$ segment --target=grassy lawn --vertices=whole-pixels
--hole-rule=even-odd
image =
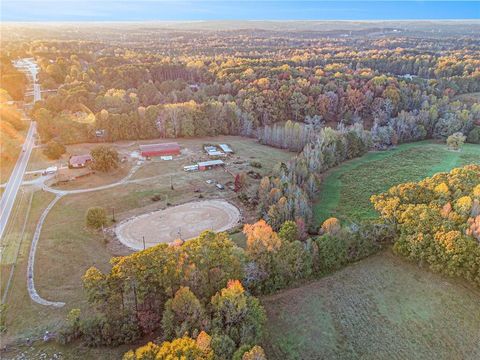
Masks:
[[[287,290],[263,299],[268,318],[264,344],[268,359],[480,359],[479,307],[480,293],[457,282],[446,280],[439,275],[427,272],[388,253],[381,253],[357,263],[320,280],[298,288]]]
[[[4,337],[6,343],[42,335],[45,330],[56,331],[72,308],[88,309],[80,278],[91,265],[104,270],[108,270],[110,257],[130,253],[125,248],[113,242],[105,242],[101,233],[85,228],[85,214],[88,208],[94,206],[104,206],[110,215],[114,207],[116,220],[120,221],[129,217],[165,207],[167,201],[173,205],[197,199],[202,195],[203,199],[224,198],[234,202],[236,195],[232,190],[219,191],[213,184],[206,184],[205,179],[213,179],[222,183],[233,180],[232,174],[219,169],[204,172],[188,173],[183,172],[183,163],[192,160],[187,157],[172,161],[154,160],[147,162],[134,177],[134,182],[101,191],[64,196],[55,206],[46,219],[39,242],[35,260],[35,285],[40,295],[47,300],[66,302],[66,307],[58,309],[37,305],[30,300],[26,287],[26,272],[28,252],[33,232],[41,212],[53,198],[53,195],[38,190],[34,195],[21,253],[8,300],[7,326],[8,330]],[[192,152],[201,154],[201,145],[206,142],[229,143],[237,153],[228,169],[233,172],[252,170],[267,174],[277,162],[289,160],[294,154],[258,144],[255,140],[236,137],[179,140],[182,146]],[[36,346],[30,355],[33,359],[41,353],[51,354],[60,352],[67,358],[96,358],[109,359],[119,358],[131,346],[118,349],[87,349],[78,344],[67,347],[52,344],[44,346]],[[37,150],[30,169],[43,168],[52,164]],[[11,237],[18,240],[19,227],[22,223],[19,218],[11,232]],[[238,233],[233,236],[238,246],[245,246],[244,234]],[[138,148],[137,144],[119,144],[125,152]],[[248,165],[249,160],[259,161],[263,166],[260,170]],[[161,195],[162,201],[152,201],[152,195]],[[173,177],[174,190],[170,189],[170,173]],[[83,145],[77,145],[74,149],[81,151]],[[68,186],[75,189],[75,182]],[[232,163],[241,160],[241,165]],[[81,188],[85,184],[77,183]]]
[[[435,143],[428,141],[415,143],[403,144],[392,150],[381,152],[371,152],[360,158],[349,161],[327,172],[322,182],[318,199],[314,207],[315,222],[320,223],[327,218],[333,216],[345,221],[357,221],[365,219],[374,218],[376,214],[369,200],[371,195],[380,193],[397,184],[409,181],[418,181],[439,172],[448,171],[456,167],[472,163],[480,163],[480,145],[466,144],[461,151],[457,152],[448,150],[445,144]]]

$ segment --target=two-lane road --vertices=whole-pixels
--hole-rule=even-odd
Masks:
[[[18,191],[22,182],[27,165],[33,148],[35,143],[34,137],[36,129],[36,123],[32,121],[23,146],[16,164],[7,184],[0,200],[0,239],[2,238],[10,216],[15,200]]]

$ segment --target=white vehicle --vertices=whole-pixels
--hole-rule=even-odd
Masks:
[[[198,165],[186,165],[188,166],[184,166],[184,171],[189,172],[194,171],[198,171]]]
[[[54,174],[58,171],[58,167],[56,166],[52,166],[50,167],[49,167],[42,172],[42,175],[47,175]]]

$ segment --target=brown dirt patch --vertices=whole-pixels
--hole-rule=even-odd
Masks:
[[[240,220],[240,211],[233,205],[226,201],[220,200],[204,200],[206,201],[191,202],[162,210],[156,211],[126,220],[118,225],[114,231],[119,241],[130,248],[137,250],[143,249],[143,244],[142,237],[145,236],[145,246],[150,247],[162,243],[169,243],[178,238],[185,240],[198,236],[202,231],[211,230],[218,232],[227,230],[235,226]]]

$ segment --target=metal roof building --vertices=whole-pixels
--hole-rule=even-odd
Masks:
[[[233,153],[233,151],[230,147],[229,145],[225,144],[219,144],[219,146],[223,151],[224,152],[228,154],[231,153]]]
[[[179,143],[173,142],[171,143],[164,143],[154,144],[140,145],[140,151],[142,156],[145,157],[161,156],[170,155],[176,155],[180,154],[180,148]]]
[[[212,169],[212,168],[220,166],[224,166],[226,164],[221,160],[210,160],[212,161],[199,162],[198,165],[199,170],[203,171],[206,170]]]

